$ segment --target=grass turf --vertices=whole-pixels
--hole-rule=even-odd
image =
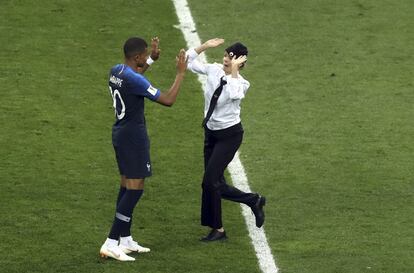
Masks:
[[[198,223],[200,183],[202,171],[202,132],[199,126],[203,102],[196,76],[188,74],[176,106],[169,108],[146,102],[147,120],[151,139],[154,176],[148,180],[145,193],[135,213],[134,232],[141,242],[154,250],[148,255],[140,255],[135,263],[126,264],[98,259],[97,252],[109,229],[113,213],[118,180],[110,139],[113,112],[106,82],[109,67],[122,60],[121,47],[124,40],[131,35],[139,35],[149,39],[153,34],[161,37],[162,57],[146,74],[155,85],[165,91],[174,77],[174,56],[185,44],[179,31],[172,26],[178,23],[170,1],[120,1],[115,4],[104,1],[2,1],[0,12],[0,55],[1,121],[0,142],[2,153],[0,161],[1,192],[0,267],[8,272],[211,272],[260,272],[237,205],[225,202],[225,224],[231,240],[225,244],[203,245],[196,240],[206,232]],[[414,6],[410,1],[262,1],[189,1],[202,39],[218,36],[225,37],[228,43],[239,39],[247,44],[251,53],[244,73],[251,82],[251,89],[243,104],[243,121],[246,132],[241,154],[252,188],[268,196],[266,232],[281,272],[409,272],[413,267],[413,171],[413,96],[412,53],[413,23],[410,19]],[[222,48],[208,51],[209,60],[221,60]]]
[[[245,8],[235,0],[201,6],[192,0],[192,9],[204,39],[218,35],[230,41],[243,40],[249,47],[251,53],[245,73],[252,82],[252,88],[243,105],[243,119],[247,133],[241,156],[253,187],[270,196],[266,229],[272,248],[282,272],[408,272],[414,267],[409,257],[413,255],[413,200],[413,113],[413,59],[412,55],[413,23],[409,18],[414,6],[410,1],[354,1],[350,2],[324,1],[256,1]],[[217,11],[212,18],[210,8]],[[232,16],[226,16],[228,10],[232,10]]]

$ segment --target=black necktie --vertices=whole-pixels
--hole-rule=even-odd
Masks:
[[[204,119],[201,126],[205,128],[207,123],[209,120],[213,112],[223,88],[223,86],[227,84],[227,82],[224,78],[224,75],[220,80],[220,84],[214,92],[210,102],[209,108],[205,118]]]

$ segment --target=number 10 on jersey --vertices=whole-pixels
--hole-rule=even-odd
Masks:
[[[125,104],[122,98],[120,93],[117,89],[113,90],[111,86],[109,86],[109,90],[113,100],[113,106],[118,120],[121,120],[125,115],[125,111],[126,109]]]

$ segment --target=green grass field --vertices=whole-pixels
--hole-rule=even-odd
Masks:
[[[147,181],[144,195],[134,213],[133,235],[144,245],[151,247],[151,254],[139,255],[135,263],[120,263],[113,260],[102,260],[98,255],[99,248],[106,237],[112,221],[119,180],[111,142],[111,128],[114,117],[107,85],[107,74],[111,66],[122,61],[122,44],[129,36],[142,36],[148,40],[156,34],[161,38],[162,56],[146,75],[156,87],[166,90],[174,79],[175,54],[186,45],[180,30],[173,26],[178,24],[173,4],[166,0],[139,1],[55,0],[48,1],[0,0],[0,148],[0,272],[143,272],[154,273],[261,272],[239,208],[235,203],[224,203],[224,224],[230,239],[225,243],[203,244],[197,240],[207,231],[199,225],[199,215],[203,133],[200,127],[203,104],[200,86],[194,74],[188,73],[176,105],[169,109],[147,101],[146,108],[154,175]],[[244,74],[251,83],[250,90],[242,105],[242,118],[245,129],[245,138],[240,153],[252,189],[267,196],[265,229],[276,263],[282,273],[408,273],[414,271],[414,97],[413,78],[414,2],[407,0],[368,0],[336,1],[332,0],[252,1],[243,0],[213,1],[190,0],[189,4],[201,38],[224,37],[227,44],[240,40],[249,47],[250,55]],[[210,61],[221,61],[224,47],[207,52]]]

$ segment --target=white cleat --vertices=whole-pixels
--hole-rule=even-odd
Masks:
[[[150,252],[150,249],[145,247],[140,246],[137,242],[131,239],[126,241],[121,241],[119,248],[126,254],[128,254],[132,252],[145,253]]]
[[[105,258],[110,257],[120,261],[135,261],[135,258],[132,257],[127,255],[126,254],[119,246],[108,246],[107,244],[103,244],[100,250],[100,254],[102,258]]]

